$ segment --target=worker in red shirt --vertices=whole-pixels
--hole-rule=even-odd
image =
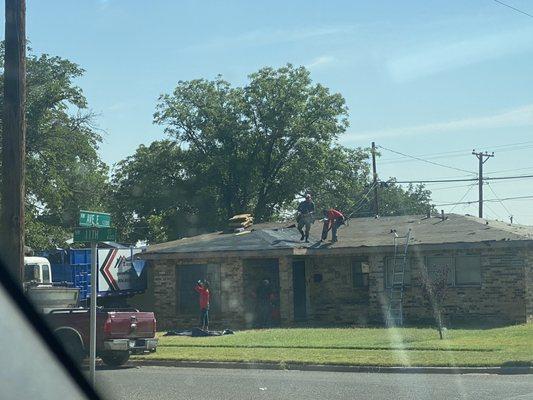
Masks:
[[[332,242],[337,242],[337,230],[344,222],[344,218],[343,214],[339,211],[332,208],[328,210],[323,210],[324,218],[324,222],[321,240],[322,241],[326,240],[329,230],[333,231],[332,232]]]
[[[209,284],[207,280],[199,280],[196,285],[194,289],[199,294],[200,316],[200,324],[202,330],[208,331],[209,325],[209,313],[210,297]]]

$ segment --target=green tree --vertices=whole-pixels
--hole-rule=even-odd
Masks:
[[[93,116],[87,109],[87,103],[82,91],[74,82],[84,72],[79,66],[65,59],[44,54],[39,56],[31,54],[27,56],[27,91],[26,182],[26,210],[27,218],[26,241],[29,246],[39,249],[62,244],[71,234],[71,228],[76,225],[79,208],[101,209],[104,205],[107,180],[107,168],[100,160],[97,152],[101,137],[92,125]],[[3,78],[0,78],[0,89],[3,93]],[[3,66],[3,51],[0,60],[0,66]],[[3,98],[0,96],[0,107],[3,107]]]
[[[124,240],[133,242],[146,239],[150,242],[158,242],[175,239],[182,236],[190,236],[208,230],[216,229],[220,218],[218,214],[217,200],[210,188],[203,187],[201,182],[189,173],[190,155],[189,150],[182,150],[173,140],[154,141],[150,146],[141,145],[133,155],[118,163],[112,177],[110,204],[114,222],[119,230],[120,236]]]
[[[332,93],[322,85],[312,83],[308,70],[288,65],[278,69],[264,68],[249,76],[249,82],[242,87],[233,87],[219,76],[212,81],[202,79],[179,82],[173,93],[160,96],[153,122],[164,126],[169,139],[138,148],[135,154],[119,163],[112,179],[112,207],[121,231],[130,239],[166,240],[223,227],[228,217],[241,212],[253,212],[256,222],[284,219],[293,216],[298,197],[308,192],[313,193],[318,209],[334,207],[354,216],[370,215],[372,210],[369,162],[371,149],[349,149],[338,144],[337,140],[347,127],[347,109],[342,95]],[[421,187],[404,189],[392,183],[387,187],[379,187],[383,213],[390,215],[426,211],[430,194]]]
[[[288,65],[278,69],[264,68],[249,76],[250,81],[246,86],[235,88],[219,77],[213,81],[199,80],[180,82],[172,94],[161,96],[154,118],[156,123],[164,125],[167,133],[178,141],[186,144],[195,166],[191,173],[214,190],[226,217],[245,211],[252,211],[257,221],[269,220],[276,212],[293,202],[295,194],[307,188],[315,179],[312,173],[318,169],[314,166],[326,156],[330,146],[347,125],[347,111],[343,97],[339,94],[332,94],[324,86],[312,83],[308,71],[302,67],[298,68]]]

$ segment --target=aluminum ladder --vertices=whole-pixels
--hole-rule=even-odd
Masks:
[[[403,326],[403,304],[404,284],[405,274],[407,263],[408,249],[411,237],[411,230],[410,228],[405,236],[398,236],[396,232],[393,230],[394,236],[393,242],[394,246],[394,253],[392,274],[391,283],[389,289],[389,298],[386,320],[388,326]],[[405,243],[399,243],[400,239],[405,239]]]

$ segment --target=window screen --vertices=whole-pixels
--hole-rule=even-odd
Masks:
[[[385,264],[386,270],[386,287],[388,288],[392,286],[392,277],[394,266],[394,258],[390,257],[389,256],[386,260]],[[408,286],[411,282],[410,259],[407,259],[405,267],[404,276],[404,284]]]
[[[426,265],[428,272],[430,278],[435,278],[436,272],[442,268],[448,267],[448,275],[447,280],[449,284],[454,285],[454,270],[455,262],[454,257],[444,256],[428,256],[426,259]]]
[[[352,270],[353,288],[365,288],[369,286],[368,280],[369,274],[369,264],[367,259],[353,259],[352,262]]]
[[[476,285],[481,283],[481,264],[479,256],[458,256],[456,259],[456,269],[455,276],[457,285]]]

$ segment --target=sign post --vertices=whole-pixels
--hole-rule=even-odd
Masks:
[[[116,229],[110,228],[111,222],[111,214],[81,210],[80,213],[79,224],[81,227],[74,229],[74,242],[91,242],[91,280],[90,311],[90,342],[89,357],[90,381],[93,386],[95,385],[95,370],[96,348],[96,319],[97,297],[97,278],[98,274],[97,265],[97,243],[103,241],[112,241],[116,240]]]
[[[95,370],[96,348],[96,318],[97,296],[97,243],[92,241],[91,246],[91,279],[90,277],[91,285],[90,308],[90,350],[89,354],[90,376],[90,381],[93,386],[95,385]]]

